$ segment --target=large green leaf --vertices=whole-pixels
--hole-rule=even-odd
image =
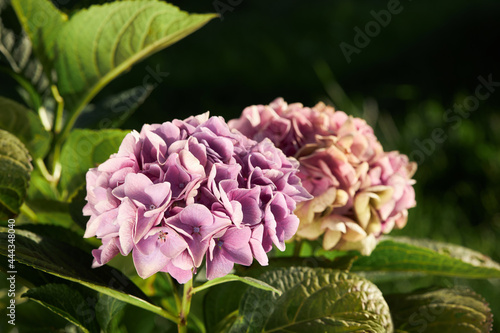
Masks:
[[[23,264],[28,265],[45,272],[67,280],[72,281],[122,301],[142,308],[176,322],[176,317],[157,306],[151,304],[142,291],[119,271],[108,266],[92,269],[91,266],[93,258],[90,254],[68,244],[48,237],[41,236],[25,230],[17,229],[16,234],[16,260]],[[8,256],[8,235],[7,228],[0,227],[0,255]]]
[[[392,332],[392,323],[388,307],[381,293],[374,284],[356,275],[329,269],[317,269],[297,267],[267,272],[259,279],[284,292],[281,296],[255,288],[249,288],[241,301],[238,318],[231,328],[229,332],[323,332]]]
[[[116,153],[123,139],[129,131],[115,130],[73,130],[62,148],[60,162],[62,166],[62,171],[59,185],[61,196],[65,199],[73,197],[76,193],[85,183],[85,176],[88,170],[107,160],[111,154]]]
[[[46,64],[55,68],[58,76],[58,88],[68,110],[76,116],[83,108],[105,85],[139,61],[183,38],[198,29],[217,15],[211,14],[188,14],[169,4],[154,0],[132,1],[124,1],[92,6],[86,10],[79,11],[69,18],[62,14],[47,0],[13,0],[13,5],[22,24],[32,40],[36,50],[42,54]],[[40,13],[44,13],[44,24],[40,22]],[[150,79],[156,79],[153,74],[148,74]],[[72,116],[69,127],[76,118]]]
[[[83,332],[100,333],[99,325],[96,319],[95,310],[95,303],[92,302],[93,298],[83,291],[83,295],[80,291],[65,284],[49,284],[28,290],[23,296],[27,297],[41,304],[62,317],[79,327]]]
[[[464,247],[445,243],[428,240],[417,240],[404,237],[385,237],[377,246],[370,256],[360,257],[353,263],[352,271],[397,271],[416,272],[436,275],[469,278],[500,278],[500,265],[481,253]]]
[[[20,213],[20,208],[24,200],[29,185],[30,173],[32,169],[30,162],[31,159],[27,150],[21,141],[9,132],[0,129],[0,220],[5,220]]]
[[[0,129],[6,130],[17,136],[26,147],[34,158],[40,157],[42,158],[46,155],[50,148],[51,134],[45,130],[38,116],[34,113],[18,103],[3,97],[0,97]]]
[[[461,288],[455,288],[451,289],[442,289],[431,291],[422,291],[409,294],[391,295],[386,297],[388,303],[390,307],[395,327],[405,332],[451,333],[476,333],[489,332],[492,327],[493,317],[489,307],[483,298],[470,290]]]

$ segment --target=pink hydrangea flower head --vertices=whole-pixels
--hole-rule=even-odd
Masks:
[[[221,117],[210,117],[206,114],[161,124],[144,125],[140,133],[133,131],[124,138],[118,152],[96,168],[87,172],[87,203],[83,210],[85,216],[90,216],[84,236],[101,238],[103,244],[93,252],[95,267],[104,265],[118,254],[127,255],[131,253],[139,276],[145,278],[159,272],[167,272],[181,283],[188,281],[205,260],[208,280],[229,274],[234,264],[251,265],[254,257],[262,266],[268,263],[267,253],[274,245],[282,250],[297,230],[299,221],[294,212],[298,203],[311,198],[297,174],[299,163],[293,158],[288,158],[268,140],[256,142],[236,131],[232,131]]]
[[[324,249],[358,249],[364,254],[369,254],[375,246],[377,238],[384,233],[388,233],[394,228],[402,228],[406,224],[408,209],[416,205],[412,177],[416,169],[416,164],[408,160],[407,156],[395,152],[384,152],[372,129],[364,120],[350,116],[322,103],[310,108],[299,103],[287,104],[282,98],[278,98],[268,105],[256,105],[245,108],[240,118],[229,121],[229,126],[258,141],[266,139],[270,140],[288,156],[294,156],[300,163],[299,176],[305,189],[314,196],[313,200],[303,202],[298,205],[294,213],[301,219],[297,237],[313,240],[322,236]]]

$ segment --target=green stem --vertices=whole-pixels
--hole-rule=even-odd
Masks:
[[[181,333],[186,333],[187,331],[187,321],[190,310],[192,294],[192,284],[193,282],[191,278],[183,287],[183,294],[181,308],[179,314],[178,332]]]
[[[294,251],[293,253],[293,257],[300,257],[301,247],[302,249],[303,241],[301,240],[297,240],[295,243]]]
[[[57,107],[56,114],[54,120],[54,124],[53,128],[54,138],[52,144],[53,149],[49,159],[51,165],[52,173],[51,179],[51,183],[56,186],[60,178],[61,170],[60,158],[63,140],[60,140],[60,135],[63,128],[64,101],[55,85],[51,85],[51,89],[53,96],[57,103]]]
[[[61,132],[63,125],[64,102],[63,98],[60,95],[56,86],[52,84],[51,89],[52,93],[57,103],[57,107],[56,116],[54,120],[54,132],[55,134],[59,134]]]
[[[33,221],[35,222],[39,222],[38,217],[37,217],[35,212],[28,206],[27,205],[25,201],[21,206],[20,209],[21,212],[27,216]]]

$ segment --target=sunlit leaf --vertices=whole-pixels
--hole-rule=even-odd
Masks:
[[[123,139],[129,131],[117,130],[73,130],[65,143],[62,149],[60,160],[62,167],[61,179],[59,184],[60,192],[64,198],[71,198],[85,183],[85,175],[89,169],[95,167],[109,158],[111,154],[116,153]]]
[[[229,332],[274,332],[278,331],[293,332],[382,332],[392,332],[392,323],[387,305],[381,293],[374,284],[354,274],[328,269],[317,269],[298,267],[292,267],[268,272],[261,276],[261,280],[270,284],[283,292],[282,296],[253,288],[249,288],[241,301],[238,317]]]
[[[481,253],[464,247],[430,240],[417,240],[404,237],[385,237],[377,246],[370,256],[361,256],[353,263],[352,271],[395,271],[418,272],[428,274],[469,278],[500,278],[500,265]]]
[[[386,298],[390,306],[393,319],[396,327],[406,332],[451,333],[476,333],[489,332],[492,327],[493,317],[490,308],[483,298],[470,290],[461,288],[455,288],[451,289],[442,289],[431,291],[422,291],[409,294],[391,295]]]
[[[0,219],[5,220],[20,213],[20,208],[24,200],[29,184],[30,174],[32,167],[30,163],[31,157],[22,142],[9,132],[0,129]]]

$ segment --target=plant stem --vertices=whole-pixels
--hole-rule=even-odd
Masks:
[[[192,285],[193,281],[191,278],[183,287],[183,294],[181,308],[179,314],[178,332],[181,333],[186,333],[187,331],[187,320],[190,310],[192,294]]]
[[[56,86],[52,84],[51,89],[54,98],[57,103],[57,107],[56,116],[54,120],[54,132],[55,134],[59,134],[61,132],[63,125],[64,102],[63,98],[60,95]]]
[[[297,240],[299,241],[296,241],[294,245],[295,245],[293,255],[293,257],[300,257],[300,254],[303,242],[302,240]]]
[[[21,212],[27,216],[33,221],[35,222],[39,222],[38,218],[36,214],[31,208],[27,206],[26,202],[25,202],[21,205],[20,210]]]

